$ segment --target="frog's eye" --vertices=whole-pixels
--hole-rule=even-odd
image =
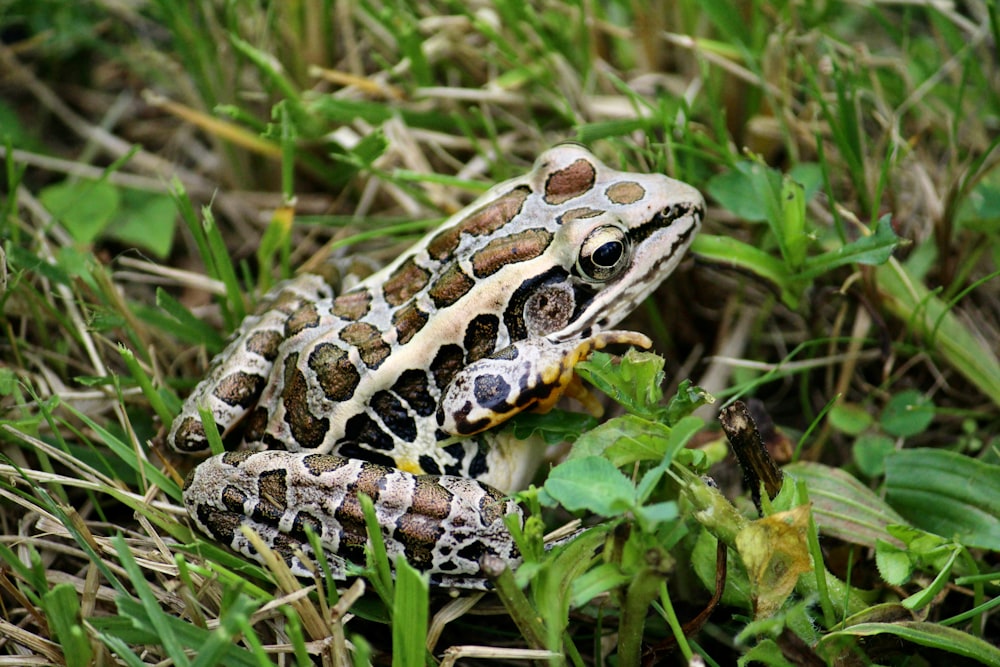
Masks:
[[[582,244],[577,264],[578,271],[585,279],[596,282],[605,282],[615,277],[628,265],[630,257],[630,249],[628,239],[624,231],[618,227],[609,225],[599,227],[590,232]]]

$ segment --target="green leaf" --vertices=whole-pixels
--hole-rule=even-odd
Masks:
[[[645,532],[650,532],[656,529],[659,525],[676,519],[679,515],[679,511],[677,503],[673,501],[665,501],[661,502],[640,506],[635,509],[635,514]]]
[[[900,240],[892,227],[890,214],[887,214],[878,220],[875,233],[865,236],[829,252],[806,259],[805,270],[795,277],[801,279],[811,278],[827,272],[837,267],[852,263],[868,265],[881,265],[888,261]]]
[[[852,456],[860,471],[866,476],[872,478],[879,477],[885,473],[885,458],[897,450],[893,439],[883,435],[875,434],[858,436],[852,448]]]
[[[395,560],[396,581],[393,605],[393,617],[398,621],[392,624],[392,667],[424,667],[426,653],[425,644],[428,627],[429,587],[427,576],[421,573],[411,566],[401,554]]]
[[[880,539],[876,543],[876,565],[880,575],[885,582],[893,586],[901,586],[908,581],[912,573],[914,565],[906,549],[901,548]]]
[[[991,347],[971,332],[959,317],[951,309],[952,305],[945,302],[932,293],[905,267],[893,260],[876,270],[877,288],[886,308],[902,321],[914,335],[923,338],[935,357],[941,356],[992,400],[995,405],[1000,406],[1000,363],[997,358],[995,345]]]
[[[780,231],[785,241],[786,262],[794,269],[801,267],[805,259],[810,238],[806,231],[806,199],[803,187],[792,179],[785,176],[782,182],[781,193],[782,226]]]
[[[119,210],[120,202],[120,191],[105,181],[65,181],[42,189],[39,198],[48,211],[63,224],[72,237],[80,243],[90,243],[105,229]]]
[[[569,460],[555,467],[549,474],[540,497],[544,503],[549,498],[572,512],[585,509],[602,516],[611,517],[619,515],[634,504],[635,490],[631,481],[627,478],[607,459],[595,456]]]
[[[586,604],[599,595],[630,582],[632,578],[631,574],[622,572],[617,564],[611,563],[603,563],[586,572],[572,581],[572,593],[570,601],[571,606],[577,608]]]
[[[569,458],[574,459],[603,455],[617,467],[643,460],[660,461],[664,456],[671,429],[665,425],[632,415],[625,415],[610,420],[585,433],[575,442]]]
[[[705,234],[699,234],[692,243],[691,252],[703,261],[736,270],[751,273],[771,284],[781,295],[783,303],[793,310],[797,308],[800,290],[794,281],[785,263],[780,259],[771,255],[757,246],[743,242],[731,237]]]
[[[888,434],[900,437],[910,437],[924,432],[933,419],[935,414],[933,401],[917,390],[905,390],[892,397],[884,409],[881,418],[881,426]]]
[[[707,183],[704,190],[724,208],[738,217],[750,222],[762,222],[768,219],[768,203],[760,196],[764,191],[757,181],[771,179],[776,193],[780,185],[780,174],[757,163],[748,161],[741,161],[731,170],[713,177]]]
[[[859,435],[869,428],[874,421],[871,415],[865,407],[858,404],[846,402],[841,402],[834,405],[827,414],[827,418],[831,426],[848,435]]]
[[[715,403],[715,397],[686,378],[680,382],[676,394],[672,396],[662,414],[667,423],[671,425],[677,425],[680,421],[689,417],[695,410],[703,405]]]
[[[79,616],[80,610],[79,599],[72,584],[62,583],[55,586],[41,597],[46,616],[62,649],[67,667],[83,667],[92,663],[93,652],[90,643],[81,625]]]
[[[631,412],[649,418],[654,418],[659,410],[659,404],[662,399],[661,385],[664,378],[663,368],[665,361],[662,357],[653,353],[629,349],[617,365],[614,361],[614,357],[602,352],[594,352],[588,361],[581,362],[574,369],[585,379]]]
[[[598,423],[597,419],[588,414],[563,410],[555,409],[547,413],[527,412],[521,412],[509,420],[507,424],[513,431],[514,436],[520,440],[526,440],[536,435],[541,437],[547,445],[555,445],[568,441],[575,441],[580,435],[594,429]]]
[[[126,245],[134,245],[150,252],[160,259],[164,259],[169,255],[176,229],[177,211],[175,204],[169,195],[126,189],[121,191],[121,205],[106,229],[106,234]]]
[[[805,482],[813,505],[813,517],[821,533],[841,539],[850,543],[874,547],[879,539],[899,544],[887,530],[887,525],[905,523],[904,519],[873,491],[843,470],[812,462],[797,462],[784,466],[783,472]]]
[[[853,641],[850,646],[845,647],[842,640],[846,637],[856,641],[862,638],[883,635],[890,635],[905,641],[962,656],[995,667],[1000,667],[1000,649],[979,638],[953,628],[934,623],[918,621],[893,623],[862,623],[826,635],[819,641],[818,650],[829,662],[839,662],[838,657],[857,659],[860,648]]]
[[[996,521],[1000,513],[1000,466],[985,463],[950,451],[930,449],[899,450],[886,459],[886,481],[885,486],[887,501],[914,525],[925,530],[956,541],[966,546],[1000,550],[1000,522]]]

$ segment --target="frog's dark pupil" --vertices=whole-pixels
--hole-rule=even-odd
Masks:
[[[596,249],[592,256],[592,260],[595,265],[602,267],[613,267],[621,258],[623,251],[623,247],[620,241],[611,241],[603,244]]]

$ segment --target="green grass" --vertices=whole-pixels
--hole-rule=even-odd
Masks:
[[[500,0],[483,9],[450,2],[231,2],[69,3],[52,0],[0,0],[0,135],[4,165],[0,195],[0,609],[0,652],[9,664],[368,664],[416,665],[481,655],[569,664],[635,664],[641,655],[683,665],[697,652],[710,664],[1000,664],[999,649],[1000,339],[1000,71],[996,59],[1000,20],[995,2],[962,4],[962,11],[893,3],[566,2],[532,4]],[[447,598],[405,567],[394,580],[377,549],[358,583],[295,580],[278,561],[261,568],[193,534],[180,503],[180,483],[191,464],[165,449],[164,430],[224,339],[275,280],[344,253],[382,263],[492,183],[523,172],[544,148],[564,139],[581,140],[612,165],[668,174],[699,186],[709,199],[709,215],[691,257],[628,325],[654,336],[657,355],[592,361],[585,373],[624,413],[599,425],[559,412],[517,421],[515,434],[541,428],[553,440],[576,439],[566,459],[521,496],[532,517],[516,535],[527,560],[517,572],[498,574],[496,595]],[[715,410],[736,399],[748,402],[769,451],[784,468],[784,485],[757,517],[717,424]],[[546,553],[541,535],[571,515],[590,517],[585,536]],[[689,625],[714,595],[720,544],[728,567],[720,604],[700,630]]]

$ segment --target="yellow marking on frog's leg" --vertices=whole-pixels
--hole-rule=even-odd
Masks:
[[[584,384],[582,379],[578,374],[574,373],[570,381],[564,390],[564,395],[575,400],[580,403],[587,412],[595,418],[600,419],[604,414],[604,408],[597,396]]]

